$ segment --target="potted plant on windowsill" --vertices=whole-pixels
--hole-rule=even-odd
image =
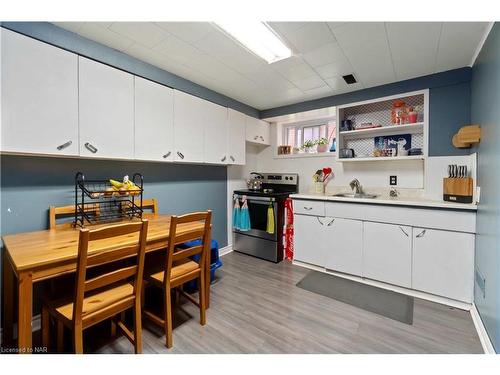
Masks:
[[[328,139],[323,137],[316,141],[317,145],[317,152],[320,153],[327,152],[329,148],[329,141]]]
[[[316,147],[316,142],[312,140],[306,140],[303,145],[302,148],[306,153],[310,153],[314,151],[313,149],[315,145]]]

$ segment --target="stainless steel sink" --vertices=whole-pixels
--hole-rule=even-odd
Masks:
[[[371,194],[367,194],[361,193],[363,194],[345,193],[340,193],[332,195],[335,197],[337,197],[354,198],[367,199],[373,199],[377,197],[377,195]]]

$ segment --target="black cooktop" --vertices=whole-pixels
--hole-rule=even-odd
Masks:
[[[279,191],[275,190],[272,192],[265,192],[262,190],[254,190],[245,189],[241,190],[235,190],[233,194],[237,194],[251,196],[266,196],[280,198],[285,198],[289,196],[291,194],[296,193],[296,190],[290,191]]]

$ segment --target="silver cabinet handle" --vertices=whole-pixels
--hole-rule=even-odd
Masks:
[[[184,159],[184,155],[180,152],[178,150],[177,155],[182,159]]]
[[[318,221],[321,225],[323,225],[325,224],[321,221],[319,217],[316,217]]]
[[[224,162],[226,160],[226,156],[224,156],[221,160],[221,162]]]
[[[72,144],[72,141],[71,140],[61,145],[57,146],[57,150],[62,150],[68,147]]]
[[[327,225],[328,226],[330,226],[334,223],[335,219],[334,217]]]
[[[164,159],[167,158],[171,155],[171,151],[168,152],[162,156]]]
[[[408,233],[406,233],[404,229],[400,226],[399,225],[399,229],[408,237],[409,236]]]
[[[230,158],[232,162],[233,161],[234,163],[235,159],[231,154]]]
[[[307,207],[305,206],[303,207],[304,209],[309,211],[313,209],[313,207]]]
[[[94,146],[88,142],[83,145],[91,152],[95,154],[96,152],[97,154],[98,149]]]
[[[416,238],[420,238],[424,236],[426,232],[426,230],[424,230],[421,232],[417,235],[416,234]]]

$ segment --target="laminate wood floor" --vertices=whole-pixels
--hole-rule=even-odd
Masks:
[[[309,271],[286,262],[274,264],[234,252],[222,257],[223,267],[217,271],[218,280],[212,287],[211,306],[207,313],[207,325],[201,327],[197,307],[185,300],[175,311],[174,316],[173,349],[165,348],[165,336],[157,327],[145,322],[143,329],[143,353],[482,353],[481,345],[469,313],[461,310],[415,298],[414,325],[408,325],[299,288],[294,285]],[[122,336],[97,347],[95,351],[101,353],[133,353],[133,346]]]

